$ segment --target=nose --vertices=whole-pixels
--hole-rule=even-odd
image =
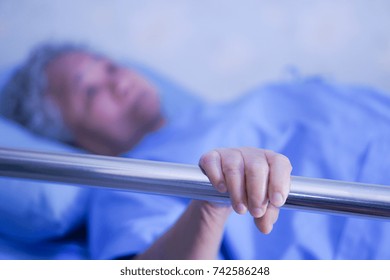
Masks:
[[[132,81],[129,76],[128,78],[122,71],[118,71],[111,77],[111,81],[110,81],[113,94],[120,98],[124,97],[129,94],[129,91],[131,87]]]

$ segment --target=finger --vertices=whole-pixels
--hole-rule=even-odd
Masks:
[[[246,186],[247,198],[249,210],[252,216],[256,218],[263,216],[266,211],[268,203],[268,192],[267,194],[268,178],[269,168],[267,159],[263,151],[259,152],[259,149],[249,148],[242,148],[241,151],[242,152],[245,164],[245,182]]]
[[[270,169],[269,175],[268,190],[268,196],[270,201],[273,205],[277,207],[281,207],[285,202],[288,196],[290,190],[291,180],[291,175],[292,167],[290,162],[286,156],[270,151],[266,151],[266,155]]]
[[[272,231],[274,223],[277,221],[279,214],[280,209],[279,208],[274,206],[273,204],[269,203],[267,209],[266,213],[261,217],[259,218],[255,218],[255,220],[254,221],[257,227],[262,233],[267,234],[268,234]]]
[[[225,183],[221,165],[221,157],[219,153],[215,150],[213,150],[203,155],[202,156],[199,161],[199,166],[205,174],[209,179],[211,183],[218,191],[223,193],[227,191],[227,189]]]
[[[231,198],[233,208],[236,212],[240,214],[244,214],[247,210],[247,203],[246,196],[247,198],[246,192],[244,188],[245,183],[244,170],[244,161],[242,155],[240,151],[236,149],[220,149],[219,152],[221,156],[222,169],[225,180],[226,186]]]

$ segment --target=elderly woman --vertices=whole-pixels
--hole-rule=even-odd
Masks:
[[[27,62],[19,69],[5,87],[1,102],[3,115],[23,125],[34,133],[73,145],[95,154],[115,156],[122,155],[132,150],[151,134],[155,133],[171,122],[164,113],[158,91],[145,77],[135,71],[122,66],[105,57],[75,46],[54,46],[48,45],[36,50]],[[289,192],[291,165],[286,157],[272,151],[248,147],[214,149],[200,156],[199,165],[215,187],[221,192],[229,192],[234,210],[241,215],[249,210],[258,228],[265,233],[269,233],[278,217],[279,209],[284,203]],[[231,211],[228,205],[216,205],[202,201],[192,201],[186,209],[175,212],[175,222],[150,243],[147,248],[137,251],[125,250],[104,256],[104,258],[132,257],[153,259],[168,258],[182,259],[213,258],[217,257],[225,223]],[[101,225],[106,221],[97,214],[90,218],[101,220]],[[106,235],[105,239],[112,239],[112,243],[118,242],[115,236]],[[129,234],[127,243],[135,243]],[[124,218],[122,223],[127,223],[132,220]],[[98,208],[106,208],[103,203]],[[133,204],[129,198],[128,205]],[[147,204],[141,208],[148,208]]]
[[[103,56],[78,47],[49,45],[38,48],[5,86],[1,102],[3,114],[34,132],[96,154],[117,155],[134,158],[184,163],[198,163],[215,187],[222,192],[229,192],[235,212],[231,213],[230,208],[201,201],[187,201],[183,199],[96,190],[91,191],[81,205],[87,205],[77,214],[85,230],[81,234],[90,258],[206,258],[261,259],[390,259],[390,222],[279,209],[286,200],[290,182],[291,161],[296,175],[382,184],[390,184],[390,157],[382,156],[389,153],[390,97],[385,94],[366,87],[332,85],[317,77],[258,87],[234,101],[222,104],[208,104],[146,68],[135,64],[125,67]],[[75,240],[76,227],[56,237],[62,240]],[[273,226],[281,211],[277,226]]]

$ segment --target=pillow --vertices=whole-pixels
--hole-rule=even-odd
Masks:
[[[0,177],[0,234],[9,236],[13,238],[25,240],[39,240],[49,238],[62,236],[78,225],[81,221],[86,205],[86,195],[88,190],[78,187],[14,178]],[[75,148],[41,138],[30,133],[19,125],[4,118],[0,117],[0,147],[18,148],[58,152],[81,152]]]
[[[7,178],[0,176],[0,235],[5,234],[12,237],[25,240],[42,240],[48,238],[62,236],[71,230],[80,223],[87,204],[86,200],[88,189],[72,186],[66,186],[53,183],[41,182],[23,179]],[[183,111],[196,110],[197,105],[202,103],[196,95],[146,66],[132,62],[126,61],[124,65],[134,69],[147,77],[158,88],[162,98],[165,112],[169,118],[180,118]],[[83,152],[72,147],[36,136],[17,124],[0,116],[0,147],[19,148],[58,152]],[[0,72],[0,90],[16,68],[10,67]]]

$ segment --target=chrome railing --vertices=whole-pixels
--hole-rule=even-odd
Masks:
[[[218,202],[229,202],[228,194],[222,194],[214,189],[207,178],[197,166],[111,157],[79,154],[64,154],[0,148],[0,176],[23,178],[94,187],[103,187],[118,190],[165,195],[169,195]],[[390,218],[390,187],[386,186],[300,177],[293,176],[290,193],[286,202],[285,207],[322,211],[386,218]]]

